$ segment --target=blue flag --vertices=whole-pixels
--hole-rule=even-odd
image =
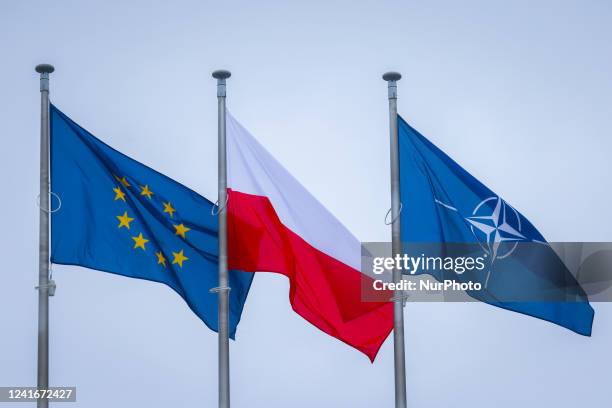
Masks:
[[[500,197],[471,175],[398,116],[399,157],[400,163],[400,195],[403,208],[401,214],[401,239],[407,248],[412,243],[436,243],[448,249],[454,243],[467,244],[471,252],[479,252],[486,261],[482,270],[476,269],[459,274],[455,271],[427,271],[438,280],[452,279],[462,282],[478,282],[484,290],[471,290],[467,292],[473,298],[496,306],[549,321],[584,335],[590,335],[594,313],[582,288],[535,227],[521,214]]]
[[[214,205],[208,200],[182,185],[113,149],[82,128],[51,104],[50,111],[51,143],[51,190],[62,200],[58,211],[52,213],[51,258],[52,263],[76,265],[130,277],[164,283],[176,291],[200,319],[215,332],[218,327],[217,295],[208,291],[218,285],[218,218],[212,214]],[[253,277],[252,273],[230,271],[230,336],[234,336]]]

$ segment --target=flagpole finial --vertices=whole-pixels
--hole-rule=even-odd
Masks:
[[[401,78],[401,74],[397,72],[392,71],[388,72],[382,75],[383,80],[387,81],[388,85],[388,99],[397,99],[397,83]]]
[[[388,81],[397,81],[401,79],[401,74],[397,72],[391,71],[389,72],[387,72],[382,76],[383,80]]]
[[[54,72],[55,69],[53,65],[49,64],[40,64],[35,67],[36,72],[41,73],[41,74],[46,73],[48,74]]]
[[[231,72],[227,70],[217,70],[212,73],[213,78],[218,79],[226,79],[230,77],[231,76]]]

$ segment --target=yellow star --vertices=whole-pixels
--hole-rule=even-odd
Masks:
[[[120,178],[116,174],[115,176],[116,180],[122,183],[124,187],[130,187],[130,185],[126,179],[125,176]]]
[[[190,228],[186,227],[185,227],[183,223],[182,223],[178,225],[174,225],[176,235],[180,235],[183,239],[186,239],[185,234],[186,232],[190,231]]]
[[[145,250],[145,244],[150,241],[142,236],[142,233],[140,233],[139,236],[135,237],[132,237],[132,238],[135,242],[133,249],[140,248],[144,250]]]
[[[166,265],[166,259],[161,251],[157,252],[156,253],[156,254],[158,262],[156,263],[161,264],[162,264],[165,269]]]
[[[131,223],[134,219],[135,218],[130,218],[127,213],[127,211],[126,210],[122,216],[116,216],[116,218],[120,220],[120,225],[119,223],[118,228],[124,227],[124,226],[128,229],[130,229],[130,221]]]
[[[115,199],[115,201],[119,199],[123,200],[125,203],[125,193],[119,188],[121,187],[115,187],[117,188],[113,188],[113,190],[116,194],[114,201]]]
[[[152,198],[153,192],[149,189],[148,185],[145,185],[142,189],[141,195],[146,196],[150,199]]]
[[[173,217],[173,213],[176,211],[172,206],[170,202],[166,203],[163,203],[164,209],[164,211],[162,212],[168,213],[170,213],[169,214],[171,218]]]
[[[172,253],[174,258],[172,262],[172,264],[179,264],[179,265],[182,269],[183,263],[183,262],[189,259],[185,255],[184,257],[184,252],[182,249],[181,251],[177,253],[175,252]]]

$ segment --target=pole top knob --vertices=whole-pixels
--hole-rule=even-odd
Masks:
[[[53,65],[49,64],[40,64],[35,67],[36,72],[41,73],[50,73],[54,72],[55,69]]]
[[[225,79],[230,77],[231,76],[231,72],[227,70],[217,70],[212,73],[213,78],[218,79]]]
[[[386,73],[382,76],[383,80],[388,81],[397,81],[401,79],[401,74],[397,72],[392,71]]]

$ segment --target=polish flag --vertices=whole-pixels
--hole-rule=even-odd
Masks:
[[[361,297],[362,280],[372,280],[360,272],[361,246],[359,241],[321,204],[243,127],[228,113],[227,118],[228,244],[228,268],[251,272],[260,271],[276,272],[287,276],[290,281],[289,297],[293,310],[322,331],[363,352],[373,361],[379,349],[393,327],[393,305],[389,302],[362,302]]]

